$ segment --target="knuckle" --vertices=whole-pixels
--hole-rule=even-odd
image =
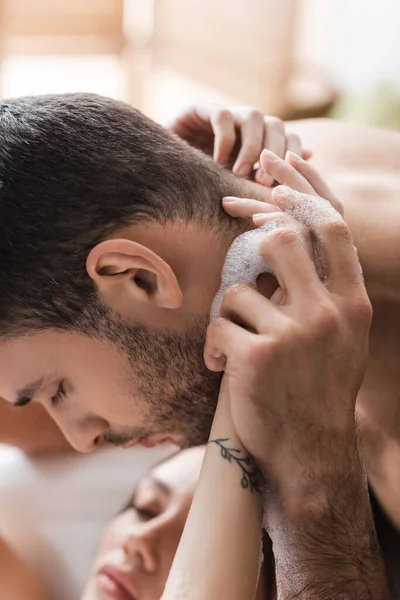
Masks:
[[[373,310],[372,305],[368,296],[364,288],[361,292],[356,293],[349,307],[349,317],[351,321],[358,325],[362,328],[369,328],[371,324],[373,315]]]
[[[183,109],[182,114],[182,115],[186,115],[197,114],[197,111],[201,110],[203,107],[203,105],[194,103],[190,103]]]
[[[254,366],[255,367],[265,363],[271,355],[271,344],[266,341],[262,336],[256,336],[253,340],[244,347],[242,349],[242,358],[246,363]]]
[[[348,226],[343,219],[332,219],[321,225],[320,230],[322,234],[330,237],[335,238],[339,241],[346,242],[351,242],[352,238],[350,230]]]
[[[297,245],[299,241],[298,235],[294,229],[287,227],[278,227],[272,231],[268,237],[271,243],[275,246],[282,246],[280,247],[289,246],[295,244]]]
[[[321,299],[313,313],[312,319],[314,328],[317,333],[324,337],[326,334],[330,334],[336,332],[340,328],[342,319],[339,311],[336,305],[331,301],[327,299]]]
[[[226,305],[240,297],[241,297],[247,293],[249,288],[246,284],[238,283],[228,288],[224,295],[223,306]]]
[[[262,112],[255,108],[251,108],[253,107],[249,108],[247,116],[248,120],[260,121],[262,124],[264,121],[264,117],[262,113]]]
[[[284,124],[283,122],[280,118],[272,116],[268,116],[270,117],[265,117],[265,122],[266,126],[272,129],[283,130],[284,130]]]
[[[214,120],[215,120],[215,124],[219,125],[223,125],[231,123],[233,120],[233,116],[230,110],[225,108],[221,108],[216,112]]]

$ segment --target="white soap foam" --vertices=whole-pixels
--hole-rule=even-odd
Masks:
[[[256,229],[246,232],[235,239],[227,253],[221,277],[221,285],[215,297],[211,307],[210,317],[212,321],[219,316],[223,298],[228,288],[238,283],[248,285],[256,289],[257,278],[263,273],[268,273],[275,274],[271,264],[267,262],[261,253],[260,245],[266,233],[283,226],[290,227],[295,230],[295,225],[291,226],[286,220],[280,220],[278,216],[277,219],[266,224]]]
[[[296,231],[302,241],[305,241],[300,231],[286,219],[278,217],[272,221],[256,229],[247,232],[241,235],[234,241],[227,254],[221,277],[221,285],[213,301],[210,314],[211,321],[219,316],[223,298],[228,288],[236,284],[244,284],[256,288],[257,279],[261,273],[274,273],[272,266],[263,257],[260,250],[260,245],[265,233],[280,227],[291,228]],[[326,284],[327,276],[327,268],[323,253],[323,243],[320,237],[315,232],[321,225],[333,220],[342,219],[342,217],[328,201],[317,196],[304,194],[285,188],[285,200],[286,208],[285,212],[297,221],[306,225],[313,231],[317,242],[314,246],[314,264],[318,275],[322,282]]]

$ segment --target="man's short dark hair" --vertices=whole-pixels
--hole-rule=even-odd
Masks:
[[[94,286],[86,271],[86,259],[90,250],[113,231],[123,226],[145,220],[163,222],[178,220],[200,222],[206,227],[220,227],[224,221],[229,222],[221,207],[220,197],[234,190],[235,179],[226,171],[127,104],[91,94],[70,94],[12,99],[0,104],[0,337],[9,337],[48,328],[83,330],[91,314],[92,323],[99,305]]]

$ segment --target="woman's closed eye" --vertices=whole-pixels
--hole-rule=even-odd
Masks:
[[[147,521],[156,518],[160,513],[161,512],[155,509],[151,509],[144,506],[141,506],[133,502],[131,502],[129,508],[133,509],[141,520],[145,520]]]

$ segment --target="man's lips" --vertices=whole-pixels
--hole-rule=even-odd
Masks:
[[[109,565],[102,568],[97,574],[95,579],[97,587],[111,598],[115,600],[139,600],[138,594],[131,580],[131,574],[127,572],[123,571],[112,565]]]
[[[126,443],[122,446],[124,449],[129,448],[136,445],[141,445],[148,448],[152,448],[159,444],[167,442],[175,443],[170,436],[158,435],[149,435],[138,439],[132,440]]]

